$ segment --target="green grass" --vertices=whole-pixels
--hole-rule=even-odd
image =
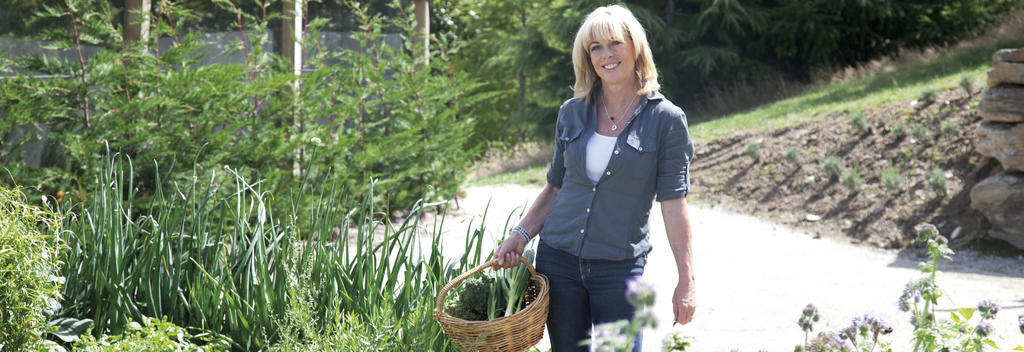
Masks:
[[[920,63],[894,65],[891,70],[863,78],[834,84],[824,83],[810,86],[804,93],[750,110],[725,116],[704,122],[696,123],[691,126],[691,134],[695,140],[710,140],[727,136],[732,133],[740,131],[771,130],[813,121],[820,116],[832,113],[863,110],[884,106],[895,102],[919,99],[929,90],[936,91],[959,88],[964,79],[977,82],[984,82],[991,67],[990,57],[998,48],[1023,46],[1024,42],[1018,39],[1014,41],[957,50],[946,54],[941,54]]]
[[[546,182],[546,173],[548,169],[549,163],[545,162],[533,166],[509,172],[469,181],[469,186],[483,186],[509,184],[543,186]]]

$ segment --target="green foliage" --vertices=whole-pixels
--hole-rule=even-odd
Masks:
[[[849,123],[859,135],[868,132],[869,128],[868,122],[866,117],[863,111],[857,111],[850,115]]]
[[[899,171],[895,168],[890,165],[880,174],[880,180],[884,188],[889,191],[897,191],[901,189],[903,183],[903,179]]]
[[[755,142],[751,142],[747,144],[743,154],[747,156],[751,157],[755,159],[759,159],[760,153],[761,148],[760,143]]]
[[[662,350],[666,352],[684,352],[692,346],[694,339],[690,336],[686,336],[678,332],[673,332],[663,338],[662,345]]]
[[[387,331],[397,346],[417,350],[445,350],[448,342],[431,314],[438,291],[453,277],[481,261],[482,228],[466,236],[465,253],[460,259],[446,261],[438,227],[428,236],[421,236],[418,220],[424,207],[419,202],[404,222],[392,225],[388,217],[380,218],[373,205],[373,184],[360,207],[349,207],[343,199],[356,196],[342,192],[336,179],[313,185],[311,178],[299,179],[283,196],[263,189],[260,182],[251,182],[230,168],[231,181],[222,181],[214,169],[183,184],[158,180],[149,213],[133,213],[131,203],[139,201],[130,161],[121,156],[109,157],[90,203],[83,205],[79,217],[66,219],[64,239],[71,247],[62,260],[78,264],[61,268],[68,280],[63,292],[67,302],[59,315],[94,319],[94,334],[120,334],[123,327],[146,316],[164,316],[175,325],[199,328],[229,337],[238,350],[263,349],[295,330],[297,304],[313,322],[299,337],[324,336],[351,314],[379,325],[366,327],[367,331]],[[320,160],[312,149],[310,160]],[[272,209],[288,209],[279,214]]]
[[[944,121],[941,125],[940,130],[941,134],[945,135],[950,136],[958,134],[960,127],[959,123],[955,121]]]
[[[55,234],[61,233],[61,215],[46,209],[29,204],[24,194],[20,190],[0,187],[0,342],[0,351],[33,350],[40,347],[43,341],[42,336],[47,327],[47,316],[60,306],[56,302],[60,298],[59,283],[62,279],[57,276],[60,264],[59,257],[63,244]]]
[[[940,168],[936,167],[931,172],[925,183],[929,189],[938,192],[945,193],[947,189],[947,184],[945,175],[945,171]]]
[[[929,87],[921,91],[920,100],[925,104],[933,102],[936,96],[936,90],[933,88]]]
[[[788,161],[795,164],[799,163],[800,155],[799,150],[795,147],[791,147],[786,149],[783,155],[783,158]]]
[[[965,94],[969,96],[973,96],[973,82],[970,76],[963,75],[958,83],[959,87],[964,90]]]
[[[914,351],[928,352],[941,351],[973,351],[980,352],[989,347],[999,350],[998,346],[988,337],[993,330],[989,321],[995,317],[995,311],[980,314],[977,323],[970,322],[976,310],[969,308],[960,308],[950,312],[950,320],[941,319],[936,313],[937,300],[944,295],[936,284],[937,268],[940,260],[949,260],[954,253],[946,244],[944,239],[939,237],[937,229],[931,224],[918,225],[918,240],[926,245],[929,261],[918,264],[923,276],[919,279],[908,283],[899,300],[901,310],[912,313],[911,323],[914,327]],[[921,303],[914,298],[919,296]]]
[[[903,137],[907,134],[907,125],[906,121],[901,119],[893,124],[890,130],[892,134],[898,138]]]
[[[843,172],[843,168],[842,163],[839,157],[834,155],[826,157],[822,163],[822,169],[826,176],[833,180],[838,179]]]
[[[843,186],[852,191],[856,192],[861,184],[861,178],[856,168],[855,167],[850,169],[843,172],[840,182]]]
[[[929,143],[930,134],[926,126],[919,124],[915,124],[910,130],[910,135],[917,141],[923,143]]]
[[[361,28],[353,34],[362,50],[321,51],[319,31],[326,21],[311,19],[303,46],[311,52],[302,75],[296,78],[286,60],[262,48],[271,41],[267,30],[277,14],[255,15],[228,1],[215,2],[223,10],[237,15],[236,28],[246,29],[229,49],[243,53],[246,62],[199,66],[207,43],[198,34],[183,35],[173,19],[189,18],[192,11],[174,3],[154,7],[154,37],[174,37],[169,47],[159,48],[156,40],[121,44],[120,28],[104,20],[114,16],[108,1],[72,0],[65,9],[58,7],[40,14],[41,18],[80,19],[81,25],[55,28],[42,34],[57,47],[77,51],[84,42],[101,46],[99,53],[81,62],[62,62],[43,57],[22,60],[13,67],[29,72],[55,75],[48,80],[22,74],[1,85],[0,112],[5,115],[0,134],[7,136],[15,130],[45,126],[63,161],[37,170],[22,165],[19,147],[41,139],[37,134],[4,148],[15,182],[37,185],[45,195],[62,191],[87,197],[90,190],[83,187],[99,173],[104,144],[138,161],[140,195],[155,194],[155,160],[165,163],[164,179],[182,181],[190,179],[193,160],[202,171],[228,164],[247,175],[263,178],[266,190],[285,189],[292,175],[305,175],[311,144],[323,144],[322,162],[331,166],[342,187],[363,195],[371,179],[378,179],[386,191],[377,201],[403,210],[420,198],[447,198],[454,195],[474,150],[466,146],[475,122],[465,111],[484,96],[470,92],[475,83],[466,73],[453,71],[446,53],[458,49],[439,40],[429,67],[418,67],[413,53],[423,50],[405,39],[413,24],[409,17],[384,18],[369,14],[365,6],[351,9]],[[385,29],[399,30],[406,46],[385,45]],[[321,181],[327,173],[309,175]],[[410,13],[396,6],[397,13]]]
[[[95,352],[139,351],[162,352],[193,351],[226,351],[230,349],[228,342],[221,339],[217,339],[205,334],[199,337],[194,336],[184,329],[163,319],[158,319],[143,317],[143,323],[130,322],[123,330],[123,334],[116,335],[104,335],[98,338],[87,334],[74,345],[76,351]],[[194,343],[193,339],[206,341],[201,345]]]
[[[840,67],[853,66],[906,49],[945,45],[983,30],[1014,4],[1007,0],[962,0],[925,3],[907,0],[877,2],[788,1],[774,2],[716,1],[677,2],[639,1],[626,4],[646,30],[661,79],[663,93],[686,110],[693,120],[741,110],[779,97],[775,89],[762,98],[738,97],[741,103],[707,105],[730,87],[761,84],[774,79],[805,82],[817,73]],[[574,81],[570,56],[572,39],[587,13],[609,2],[589,0],[553,1],[484,2],[468,0],[442,0],[435,3],[436,29],[441,35],[468,43],[456,56],[456,66],[482,80],[480,90],[498,94],[472,111],[480,119],[475,135],[486,141],[510,142],[522,138],[549,138],[558,105],[572,96],[568,88]],[[895,80],[881,80],[866,90],[844,90],[836,94],[816,95],[812,100],[852,101],[847,95],[858,98],[887,84],[891,87]],[[978,61],[984,65],[990,50]],[[934,79],[935,69],[924,74]],[[900,78],[898,83],[916,82]],[[783,109],[782,115],[794,111]]]
[[[493,319],[495,317],[489,315],[489,305],[495,301],[491,299],[491,294],[496,284],[495,279],[491,276],[479,274],[464,281],[457,293],[455,299],[449,302],[445,309],[453,316],[462,319],[472,321],[481,321]],[[499,307],[498,310],[504,311],[505,307]]]

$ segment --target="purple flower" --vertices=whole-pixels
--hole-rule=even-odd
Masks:
[[[872,329],[873,333],[885,335],[891,333],[893,330],[892,326],[887,322],[881,319],[876,319],[872,325]]]
[[[1000,306],[996,303],[989,299],[985,299],[978,303],[977,309],[982,315],[982,319],[993,319],[1000,309]]]
[[[985,337],[991,334],[992,330],[992,327],[990,323],[986,321],[981,321],[977,326],[975,330],[976,334],[981,337]]]
[[[801,316],[798,321],[798,325],[806,332],[809,332],[813,330],[813,323],[818,321],[819,317],[817,308],[813,304],[808,304],[804,309]]]
[[[591,335],[590,343],[595,351],[617,351],[625,348],[629,338],[623,331],[628,322],[624,320],[596,325],[593,329]]]
[[[649,282],[638,277],[627,279],[626,299],[632,304],[637,307],[649,306],[654,304],[654,285]]]

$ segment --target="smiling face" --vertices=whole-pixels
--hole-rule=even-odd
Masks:
[[[659,91],[658,77],[644,29],[628,9],[618,4],[597,8],[587,16],[577,33],[573,42],[572,56],[573,68],[576,79],[573,88],[575,98],[582,99],[589,103],[591,94],[598,85],[607,84],[613,86],[621,84],[625,87],[635,86],[639,95]]]
[[[636,61],[635,55],[635,50],[631,40],[626,36],[622,36],[618,38],[611,36],[601,39],[595,36],[595,40],[590,43],[588,49],[591,65],[603,84],[614,85],[627,84],[631,85],[638,79],[634,73]]]

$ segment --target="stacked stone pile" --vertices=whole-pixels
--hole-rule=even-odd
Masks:
[[[993,54],[993,69],[989,73],[987,82],[989,89],[978,106],[978,112],[984,121],[976,129],[976,150],[983,155],[997,159],[1002,166],[1003,171],[978,183],[970,190],[971,206],[987,216],[993,227],[989,235],[1006,241],[1018,248],[1024,249],[1024,49],[1002,49]]]

